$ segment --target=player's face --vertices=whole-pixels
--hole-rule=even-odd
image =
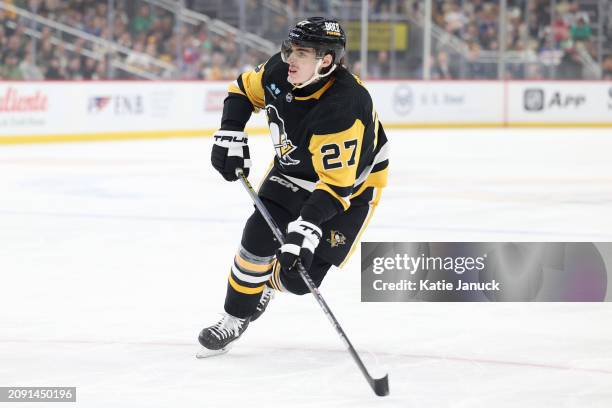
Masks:
[[[294,45],[291,45],[291,50],[285,61],[289,64],[288,73],[288,81],[293,84],[300,84],[306,82],[314,75],[316,67],[317,61],[315,50],[312,48],[307,48]]]

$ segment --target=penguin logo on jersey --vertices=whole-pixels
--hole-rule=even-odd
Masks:
[[[283,165],[297,165],[301,161],[293,159],[288,155],[298,148],[292,144],[291,140],[289,140],[286,133],[284,121],[280,116],[275,106],[271,105],[265,107],[268,120],[272,141],[280,163]]]

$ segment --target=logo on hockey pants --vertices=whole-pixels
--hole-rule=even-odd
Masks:
[[[281,185],[292,190],[293,192],[297,192],[299,189],[297,186],[290,182],[284,179],[277,176],[271,176],[269,181],[273,181],[276,182]]]
[[[340,245],[345,245],[346,243],[346,237],[341,232],[333,230],[331,230],[330,238],[326,241],[331,244],[329,245],[333,248],[336,247]]]

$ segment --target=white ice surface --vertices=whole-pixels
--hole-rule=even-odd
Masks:
[[[252,205],[239,183],[225,183],[209,164],[210,139],[177,139],[157,141],[0,146],[0,386],[78,386],[77,403],[58,403],[52,407],[452,407],[612,407],[612,309],[609,304],[360,303],[360,267],[357,253],[343,270],[331,270],[321,291],[373,373],[389,372],[391,396],[375,398],[312,296],[278,295],[260,321],[255,322],[227,356],[205,360],[195,360],[198,330],[216,320],[222,308],[229,266]],[[612,241],[612,130],[565,130],[477,130],[389,132],[393,146],[388,187],[363,241]],[[255,164],[252,180],[260,178],[273,154],[267,137],[252,137],[250,143]],[[0,406],[40,407],[46,404],[0,404]]]

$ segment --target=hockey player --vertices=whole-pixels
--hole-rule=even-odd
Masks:
[[[243,169],[245,175],[249,174],[250,158],[245,127],[253,111],[265,110],[276,155],[258,194],[280,228],[286,230],[286,243],[280,247],[268,225],[257,210],[248,219],[229,275],[223,316],[217,323],[200,331],[199,340],[203,347],[197,357],[205,357],[225,352],[264,311],[275,291],[285,291],[300,295],[309,291],[295,268],[298,258],[318,287],[332,265],[342,266],[354,250],[380,198],[381,189],[386,185],[388,164],[386,135],[374,109],[370,95],[362,83],[343,66],[346,39],[344,31],[336,20],[314,17],[297,23],[282,44],[280,52],[253,70],[242,74],[230,87],[224,106],[220,130],[215,133],[211,157],[212,165],[228,182],[237,180],[236,169]]]

